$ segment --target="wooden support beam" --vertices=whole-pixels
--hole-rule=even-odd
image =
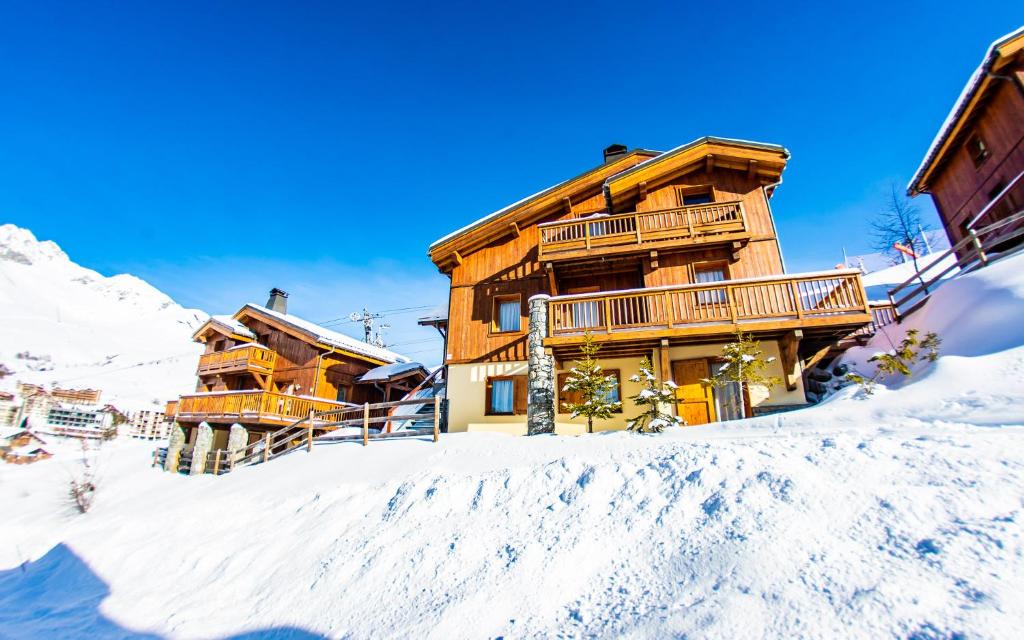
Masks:
[[[826,357],[831,350],[836,347],[836,343],[831,343],[826,345],[816,352],[808,359],[804,362],[804,369],[805,371],[813,368],[822,360]]]
[[[558,295],[557,286],[554,267],[552,263],[548,262],[546,265],[546,272],[548,280],[549,288],[549,294],[553,296]]]
[[[641,202],[646,199],[648,190],[647,181],[641,181],[638,185],[638,198]]]
[[[752,179],[757,175],[758,164],[757,160],[752,159],[748,161],[747,176]]]
[[[368,430],[369,422],[370,407],[369,403],[364,403],[363,426],[363,446],[367,446],[369,438]]]
[[[307,452],[312,452],[313,446],[313,435],[314,415],[314,411],[311,409],[308,416],[307,439]]]
[[[659,268],[658,255],[657,250],[652,250],[650,253],[650,263],[652,271]]]
[[[659,362],[660,373],[660,377],[663,382],[671,379],[671,371],[669,357],[669,341],[666,339],[662,339],[657,349]]]
[[[730,257],[730,262],[734,263],[738,262],[740,257],[739,254],[740,250],[742,249],[743,243],[739,241],[734,241],[729,245]]]
[[[454,261],[457,266],[461,265],[463,262],[463,258],[461,254],[460,254],[458,250],[455,250],[452,255]]]
[[[519,227],[517,223],[514,221],[509,224],[512,231],[513,238],[518,238],[521,232]]]
[[[705,172],[710,174],[714,169],[715,163],[715,159],[714,155],[710,154],[706,156],[705,167]]]
[[[786,333],[779,342],[779,346],[784,377],[784,380],[787,390],[792,391],[796,390],[798,381],[801,375],[799,370],[798,351],[800,341],[803,337],[803,332],[799,328]]]
[[[441,409],[441,398],[439,395],[435,395],[434,400],[434,410],[433,433],[433,440],[435,443],[439,441],[440,413]]]
[[[572,205],[570,197],[564,197],[562,200],[562,204],[564,213],[568,214],[572,214]]]

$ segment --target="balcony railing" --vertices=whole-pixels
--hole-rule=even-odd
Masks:
[[[869,312],[859,272],[851,270],[729,281],[713,283],[554,297],[549,300],[549,336],[577,335],[587,331],[598,334],[645,330],[665,330],[720,326],[727,327],[753,321],[794,321],[798,324],[822,324],[821,319],[842,320],[843,315],[853,315],[866,323]]]
[[[541,260],[587,254],[592,250],[605,249],[628,250],[643,246],[687,240],[691,241],[721,239],[732,239],[747,233],[745,215],[740,201],[690,205],[673,209],[585,218],[539,225],[540,237],[539,255]]]
[[[243,346],[205,354],[200,357],[197,373],[202,375],[235,371],[250,371],[267,374],[272,373],[276,362],[276,353],[269,349],[258,346]]]
[[[351,405],[328,400],[294,396],[280,393],[257,391],[238,391],[236,392],[215,392],[182,396],[179,401],[177,409],[177,419],[182,420],[203,420],[212,419],[260,422],[289,423],[299,419],[308,417],[310,411],[329,411],[344,408]]]

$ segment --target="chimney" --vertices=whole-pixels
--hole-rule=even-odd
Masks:
[[[625,145],[617,144],[612,144],[604,149],[603,153],[604,157],[604,162],[607,163],[625,155],[628,153],[628,149]]]
[[[270,296],[266,305],[268,309],[284,314],[287,314],[287,303],[288,293],[278,288],[273,288],[270,292]]]

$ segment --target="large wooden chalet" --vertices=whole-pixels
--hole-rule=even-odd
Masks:
[[[618,377],[623,401],[639,389],[627,379],[637,370],[640,356],[650,356],[663,379],[673,379],[679,386],[679,411],[690,425],[783,409],[806,404],[801,373],[805,360],[823,352],[838,339],[872,320],[859,272],[852,270],[786,274],[770,203],[790,154],[781,146],[707,136],[664,153],[615,145],[605,150],[605,163],[491,214],[435,242],[428,252],[434,264],[451,279],[446,356],[450,430],[526,431],[528,356],[527,350],[528,300],[537,294],[549,295],[544,348],[554,359],[559,390],[587,331],[603,345],[600,355],[605,370]],[[699,383],[717,367],[722,348],[737,328],[755,334],[768,354],[776,357],[772,372],[784,383],[743,399],[732,387],[712,392]],[[572,420],[562,407],[568,395],[557,390],[556,432],[577,433],[585,428],[582,419]],[[635,411],[626,400],[623,414],[598,426],[618,430]]]
[[[185,431],[186,447],[195,442],[196,427],[205,421],[214,431],[213,449],[226,449],[231,424],[238,423],[247,429],[251,443],[267,432],[279,429],[309,415],[310,411],[326,411],[368,402],[372,403],[400,399],[425,379],[427,373],[422,366],[388,350],[366,343],[287,313],[287,293],[274,288],[266,305],[247,304],[232,316],[213,316],[194,333],[194,339],[206,346],[198,364],[196,393],[183,396],[176,402],[168,404],[168,411]]]
[[[944,122],[908,188],[911,196],[927,193],[931,195],[951,244],[955,245],[971,232],[1024,211],[1024,27],[993,42]]]

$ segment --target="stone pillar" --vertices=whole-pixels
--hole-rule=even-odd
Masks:
[[[248,432],[242,425],[235,423],[230,428],[227,447],[228,451],[228,463],[232,464],[241,458],[242,452],[248,444]]]
[[[196,438],[193,450],[193,454],[190,471],[190,475],[197,475],[205,473],[207,458],[212,448],[214,435],[211,426],[205,421],[198,425]]]
[[[179,424],[175,422],[170,427],[167,451],[164,467],[165,471],[177,472],[180,454],[185,444],[185,431]]]
[[[546,353],[543,343],[548,331],[548,308],[547,303],[549,296],[542,294],[529,298],[528,355],[528,384],[527,431],[528,435],[555,433],[555,381],[554,358]]]

